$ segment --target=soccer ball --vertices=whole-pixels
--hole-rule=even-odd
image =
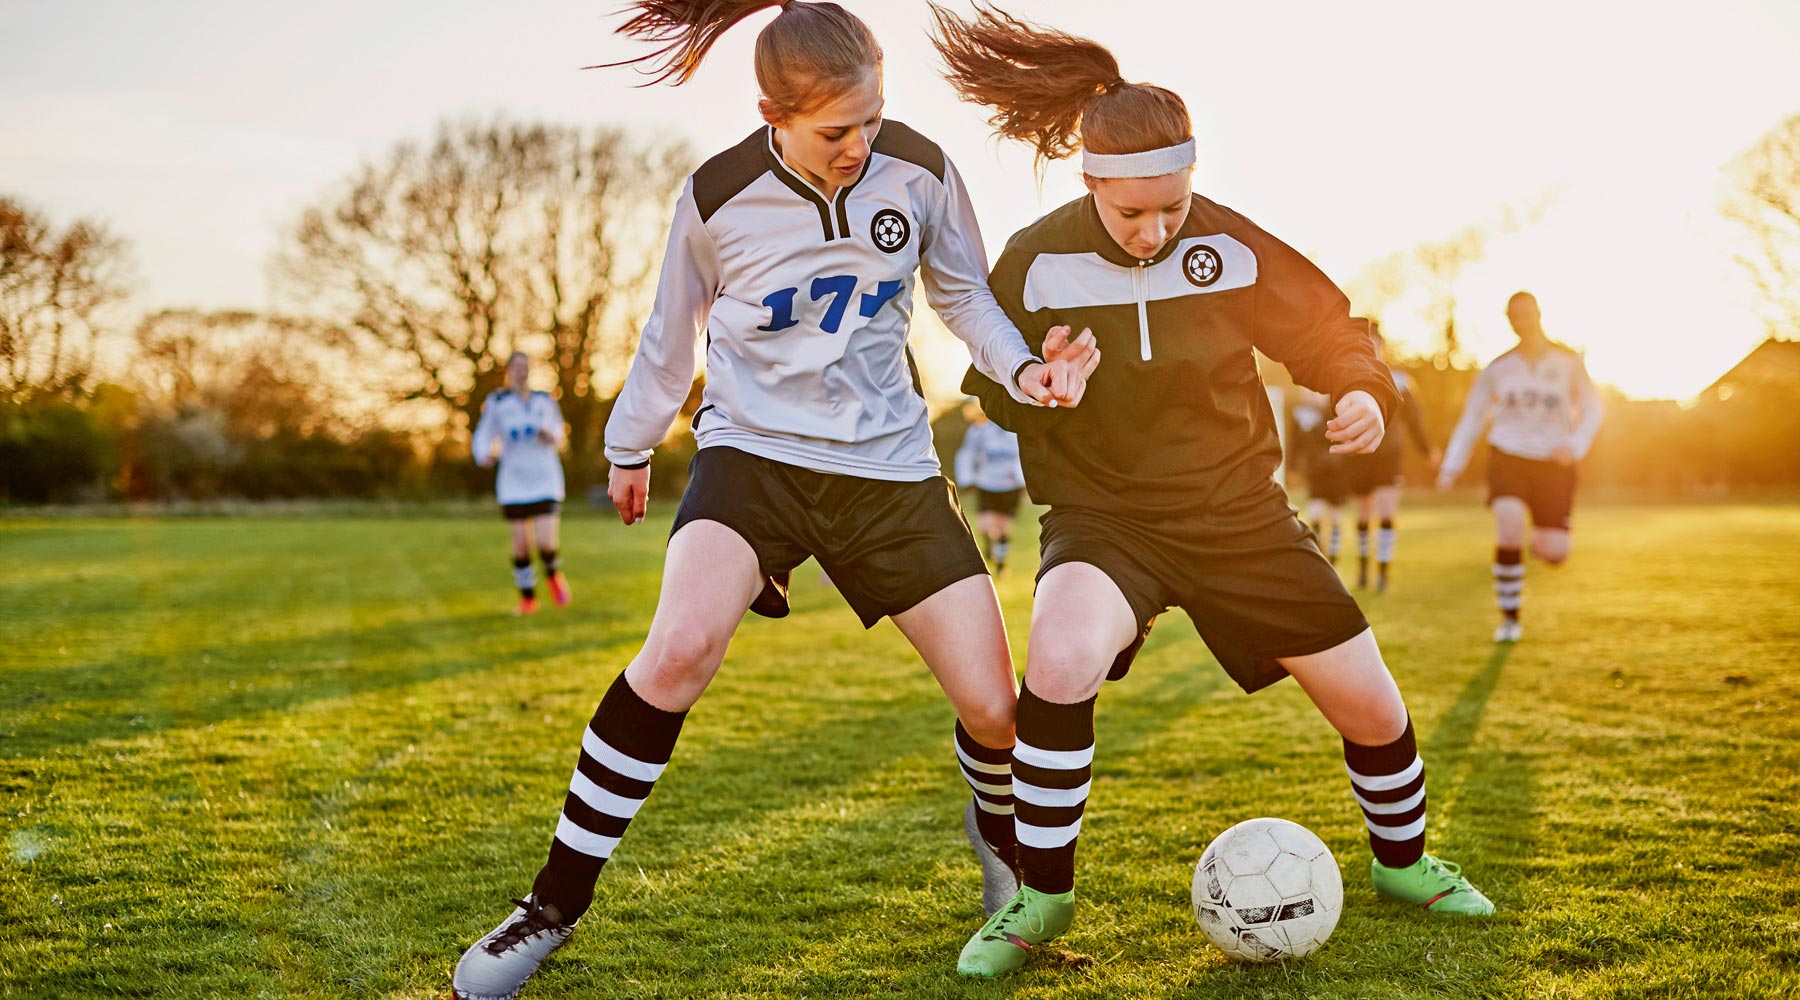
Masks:
[[[1307,956],[1324,944],[1338,923],[1343,901],[1342,880],[1334,856],[1317,836],[1297,824],[1277,818],[1261,818],[1244,821],[1221,833],[1206,849],[1197,865],[1192,888],[1193,909],[1201,930],[1212,943],[1234,960],[1268,962]]]

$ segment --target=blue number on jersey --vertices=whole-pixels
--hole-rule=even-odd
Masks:
[[[809,290],[812,301],[831,298],[819,327],[828,334],[838,333],[851,296],[859,281],[853,274],[813,278]],[[785,288],[765,296],[761,302],[771,310],[770,322],[755,329],[766,332],[777,332],[799,325],[799,320],[794,314],[794,304],[799,288]],[[880,280],[874,292],[864,294],[859,300],[858,315],[871,319],[889,301],[895,298],[904,286],[902,280]]]

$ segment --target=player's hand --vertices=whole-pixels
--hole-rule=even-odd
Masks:
[[[1553,453],[1552,460],[1561,466],[1567,467],[1573,465],[1575,460],[1574,455],[1571,449],[1567,447],[1559,447]]]
[[[619,513],[624,524],[631,525],[641,522],[646,514],[650,469],[648,465],[634,469],[626,469],[613,465],[609,472],[608,495]]]
[[[1454,476],[1448,475],[1440,471],[1436,479],[1436,487],[1439,492],[1448,492],[1453,488],[1455,480]]]
[[[536,433],[537,440],[541,443],[548,446],[553,446],[557,444],[557,438],[555,434],[549,430],[544,428],[539,428]]]
[[[1090,376],[1098,366],[1100,355],[1094,335],[1089,329],[1084,329],[1079,337],[1070,340],[1071,328],[1065,325],[1051,328],[1044,341],[1042,354],[1047,362],[1066,361],[1080,369],[1084,376]]]
[[[1438,470],[1441,466],[1443,455],[1442,449],[1434,447],[1428,450],[1428,458],[1431,467],[1434,471]]]
[[[496,455],[490,455],[475,464],[485,469],[490,469],[494,467],[494,463],[500,460]]]
[[[1385,428],[1379,406],[1366,390],[1353,390],[1339,399],[1336,406],[1336,416],[1326,424],[1326,438],[1333,443],[1329,451],[1333,454],[1366,454],[1374,452],[1384,438]]]
[[[1017,379],[1020,390],[1039,404],[1049,407],[1075,407],[1085,393],[1086,373],[1082,367],[1077,367],[1064,359],[1047,363],[1030,363],[1021,370]],[[1098,365],[1098,351],[1093,351],[1082,364]]]

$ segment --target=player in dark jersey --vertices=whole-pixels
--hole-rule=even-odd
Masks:
[[[1309,261],[1241,215],[1191,191],[1195,135],[1183,100],[1163,87],[1125,82],[1111,53],[1092,41],[1029,24],[985,6],[969,21],[935,5],[936,45],[962,98],[992,108],[997,133],[1031,143],[1042,160],[1080,153],[1088,195],[1053,211],[1012,237],[989,279],[997,298],[1031,342],[1066,323],[1092,329],[1109,361],[1092,376],[1080,410],[1042,413],[1019,405],[979,371],[964,379],[995,421],[1019,433],[1030,498],[1051,508],[1042,520],[1042,558],[1014,751],[1014,790],[1022,889],[964,945],[957,968],[967,976],[995,976],[1017,968],[1037,946],[1066,930],[1074,916],[1074,857],[1095,757],[1094,702],[1104,678],[1120,675],[1154,616],[1174,605],[1186,610],[1223,668],[1249,692],[1292,674],[1344,740],[1345,762],[1374,850],[1371,876],[1378,891],[1437,913],[1487,915],[1494,906],[1452,866],[1425,853],[1425,773],[1406,708],[1365,619],[1273,478],[1281,450],[1253,348],[1286,365],[1297,382],[1330,394],[1335,404],[1327,432],[1339,454],[1373,452],[1397,397],[1389,373],[1349,314],[1347,298]]]
[[[938,469],[925,403],[913,380],[906,346],[915,286],[1015,406],[1076,405],[1097,357],[1091,336],[1038,341],[1050,361],[1034,355],[987,288],[985,251],[961,177],[936,143],[884,115],[880,47],[865,24],[835,3],[710,0],[637,0],[623,32],[663,44],[649,59],[658,78],[686,81],[719,35],[761,8],[782,7],[757,38],[755,57],[764,126],[695,170],[678,201],[652,313],[605,431],[610,495],[627,525],[644,519],[651,450],[666,437],[693,380],[696,349],[704,340],[708,383],[693,425],[699,448],[669,543],[660,596],[646,643],[608,690],[586,730],[546,863],[514,912],[464,953],[452,985],[459,996],[513,996],[546,956],[566,941],[592,900],[598,875],[670,760],[687,712],[709,685],[747,609],[773,618],[787,615],[787,575],[804,559],[815,556],[867,628],[889,616],[920,653],[957,712],[953,751],[971,791],[963,826],[982,864],[984,908],[995,909],[1013,892],[1010,763],[1016,684],[995,590],[950,486]]]
[[[1386,592],[1396,541],[1396,521],[1403,482],[1402,453],[1407,443],[1436,467],[1442,454],[1431,446],[1410,377],[1390,365],[1390,373],[1400,397],[1394,413],[1401,419],[1391,425],[1380,446],[1372,454],[1348,456],[1348,487],[1357,505],[1358,589],[1369,587],[1370,526],[1378,521],[1375,545],[1378,565],[1377,592]],[[1370,321],[1368,328],[1378,356],[1386,363],[1386,343],[1376,323]]]
[[[1317,543],[1330,562],[1335,563],[1340,551],[1342,528],[1341,509],[1349,499],[1347,466],[1352,456],[1333,454],[1327,428],[1330,417],[1330,400],[1322,394],[1299,387],[1301,398],[1291,409],[1292,466],[1305,481],[1307,492],[1307,519]]]

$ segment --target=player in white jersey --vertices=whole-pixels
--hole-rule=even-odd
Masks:
[[[965,402],[963,410],[969,424],[955,457],[955,477],[959,486],[974,489],[977,494],[977,529],[985,542],[986,554],[997,576],[1004,573],[1010,550],[1012,529],[1025,483],[1017,435],[991,422],[981,409],[978,401],[972,397]]]
[[[1011,752],[1017,688],[998,602],[983,559],[937,463],[927,415],[906,347],[916,278],[935,312],[969,347],[974,363],[1020,406],[1076,405],[1099,355],[1088,335],[1071,342],[1066,328],[1036,358],[989,290],[984,248],[962,180],[936,143],[884,115],[880,47],[865,24],[836,4],[790,1],[757,37],[755,59],[764,126],[695,170],[678,199],[654,307],[606,429],[610,495],[627,525],[644,518],[651,451],[664,439],[693,380],[696,348],[704,343],[708,384],[692,425],[699,448],[670,538],[658,606],[642,649],[612,684],[587,728],[546,863],[514,912],[464,954],[452,984],[458,996],[512,996],[591,905],[597,876],[669,761],[687,711],[707,689],[747,608],[773,618],[787,615],[786,577],[805,557],[816,557],[866,627],[890,616],[929,666],[957,713],[954,751],[972,794],[963,823],[983,867],[983,908],[995,909],[1012,894]],[[636,0],[623,33],[664,44],[649,60],[658,80],[686,81],[721,33],[751,13],[777,4],[727,0]]]
[[[470,442],[474,459],[482,468],[497,466],[496,496],[511,529],[513,574],[521,598],[514,614],[527,615],[538,610],[531,554],[534,539],[552,597],[558,606],[568,606],[571,590],[560,567],[559,514],[565,488],[559,452],[565,441],[566,427],[558,405],[548,393],[529,389],[530,359],[522,352],[513,352],[506,367],[506,387],[487,396]]]
[[[1488,441],[1488,501],[1495,518],[1497,533],[1492,574],[1502,620],[1494,635],[1495,642],[1514,642],[1522,637],[1519,615],[1522,594],[1527,513],[1532,521],[1531,551],[1551,566],[1562,564],[1571,551],[1571,515],[1576,484],[1576,465],[1587,453],[1603,420],[1601,400],[1578,352],[1550,340],[1542,329],[1540,308],[1532,293],[1521,291],[1510,297],[1507,310],[1509,321],[1519,337],[1519,345],[1491,362],[1478,377],[1445,454],[1438,476],[1438,488],[1448,490],[1468,463],[1484,430]]]

